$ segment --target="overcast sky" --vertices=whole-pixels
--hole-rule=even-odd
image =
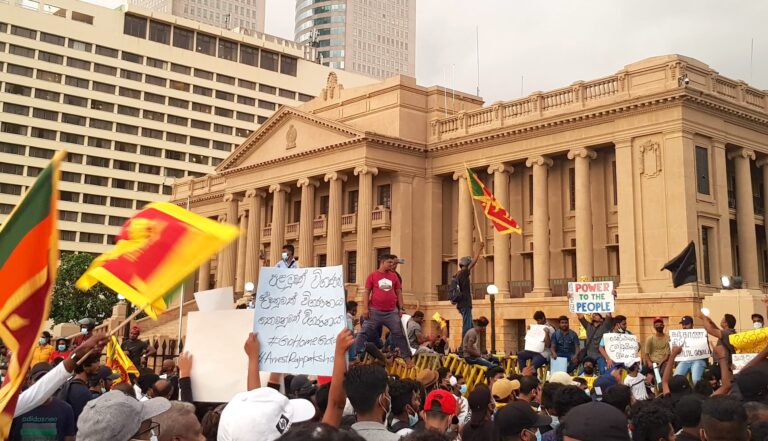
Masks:
[[[489,103],[521,97],[521,78],[524,77],[522,88],[525,95],[537,90],[545,91],[568,85],[579,80],[589,80],[612,74],[630,63],[653,56],[676,53],[696,58],[728,77],[741,79],[760,89],[768,89],[768,1],[744,0],[729,2],[718,0],[681,1],[667,0],[647,0],[643,2],[612,0],[557,0],[539,1],[505,0],[417,0],[417,38],[416,67],[418,84],[426,86],[445,83],[444,76],[447,71],[447,85],[471,93],[475,92],[477,77],[477,58],[475,30],[479,25],[480,95]],[[295,0],[267,0],[266,33],[293,40]],[[753,64],[750,71],[750,46],[754,38]]]

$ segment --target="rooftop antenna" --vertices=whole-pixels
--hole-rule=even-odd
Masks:
[[[444,117],[448,118],[447,117],[447,86],[446,88],[447,80],[447,73],[445,65],[443,69],[444,78],[443,82],[444,92]]]
[[[455,115],[456,110],[455,109],[455,90],[456,92],[455,83],[455,64],[453,64],[452,67],[452,73],[451,71],[452,77],[452,111]]]
[[[752,83],[753,79],[753,64],[754,44],[754,38],[751,39],[750,56],[750,83]]]
[[[479,27],[480,26],[476,25],[476,45],[477,67],[477,71],[476,92],[476,96],[480,97],[480,90],[479,86],[480,82],[480,68],[479,45]]]
[[[521,76],[521,83],[520,96],[523,97],[524,95],[524,76]]]
[[[224,16],[225,29],[229,30],[229,25],[230,15],[232,14],[228,13]]]

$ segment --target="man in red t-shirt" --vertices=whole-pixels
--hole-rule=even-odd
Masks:
[[[411,352],[404,333],[401,321],[403,306],[401,283],[396,273],[391,271],[394,259],[392,255],[387,254],[379,257],[379,268],[368,276],[365,283],[366,293],[363,299],[360,317],[364,321],[360,332],[357,337],[355,347],[360,351],[364,348],[365,342],[380,338],[380,335],[375,335],[377,330],[381,331],[383,325],[389,329],[392,339],[400,350],[402,357],[406,360],[411,360]]]

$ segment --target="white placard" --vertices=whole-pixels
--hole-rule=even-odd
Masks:
[[[741,353],[739,354],[732,354],[732,361],[734,374],[739,372],[741,370],[753,359],[758,355],[754,353]]]
[[[670,342],[670,349],[674,346],[683,346],[683,352],[675,358],[676,362],[703,359],[707,359],[711,354],[708,342],[708,338],[706,330],[702,329],[690,329],[686,330],[669,330]]]
[[[345,297],[342,266],[333,267],[292,269],[267,267],[261,269],[255,302],[255,312],[253,330],[258,333],[261,345],[260,364],[262,370],[285,373],[332,376],[336,337],[346,324]]]
[[[233,287],[228,287],[224,288],[219,288],[203,291],[195,292],[194,295],[199,311],[206,312],[234,309],[234,294]]]
[[[604,336],[605,349],[609,357],[616,363],[623,363],[629,366],[641,360],[638,355],[639,345],[636,335],[616,333],[606,333]]]
[[[561,372],[567,372],[568,362],[570,361],[565,357],[561,356],[556,359],[552,359],[550,362],[550,373]]]
[[[246,390],[248,360],[243,347],[253,324],[253,310],[226,310],[206,312],[198,311],[189,312],[187,318],[186,340],[184,349],[192,354],[193,358],[191,376],[194,401],[209,402],[227,402],[236,394]],[[226,374],[222,375],[222,369],[226,369]]]
[[[569,308],[571,312],[581,314],[601,313],[614,312],[615,308],[615,299],[613,295],[614,286],[612,281],[606,281],[602,282],[568,282],[569,304]]]
[[[530,325],[530,327],[526,334],[525,339],[525,350],[534,352],[538,353],[542,353],[545,348],[545,341],[544,343],[546,332],[545,330],[546,326],[544,325],[534,324],[535,325]]]

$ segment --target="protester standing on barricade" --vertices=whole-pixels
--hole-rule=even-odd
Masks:
[[[530,360],[534,371],[534,375],[536,375],[536,371],[542,366],[548,363],[550,356],[551,338],[555,331],[553,327],[549,324],[543,311],[536,311],[533,316],[534,319],[539,326],[544,326],[543,351],[537,352],[529,350],[525,350],[518,352],[518,365],[521,372],[526,366],[528,361]],[[526,340],[530,337],[526,336]]]
[[[278,268],[286,268],[295,269],[299,268],[298,262],[294,256],[295,249],[293,245],[289,244],[286,244],[282,246],[281,259],[275,266]]]
[[[654,363],[659,370],[663,372],[665,363],[669,360],[670,354],[670,336],[664,333],[664,321],[662,317],[655,317],[653,321],[653,325],[655,333],[646,339],[642,352],[642,359],[647,369],[654,370]]]
[[[384,326],[388,328],[395,345],[400,349],[401,355],[407,362],[411,364],[411,352],[405,336],[401,320],[403,309],[402,291],[399,279],[391,270],[393,259],[389,254],[380,256],[379,263],[379,268],[368,276],[365,282],[366,293],[363,297],[363,307],[360,315],[363,320],[362,328],[355,341],[355,346],[358,353],[364,348],[365,342],[378,337],[374,334]]]
[[[481,242],[474,256],[474,257],[466,256],[459,258],[459,270],[454,277],[458,285],[460,292],[460,297],[456,305],[462,317],[462,340],[467,333],[473,326],[472,307],[471,272],[477,263],[481,253],[485,246],[485,242]]]

